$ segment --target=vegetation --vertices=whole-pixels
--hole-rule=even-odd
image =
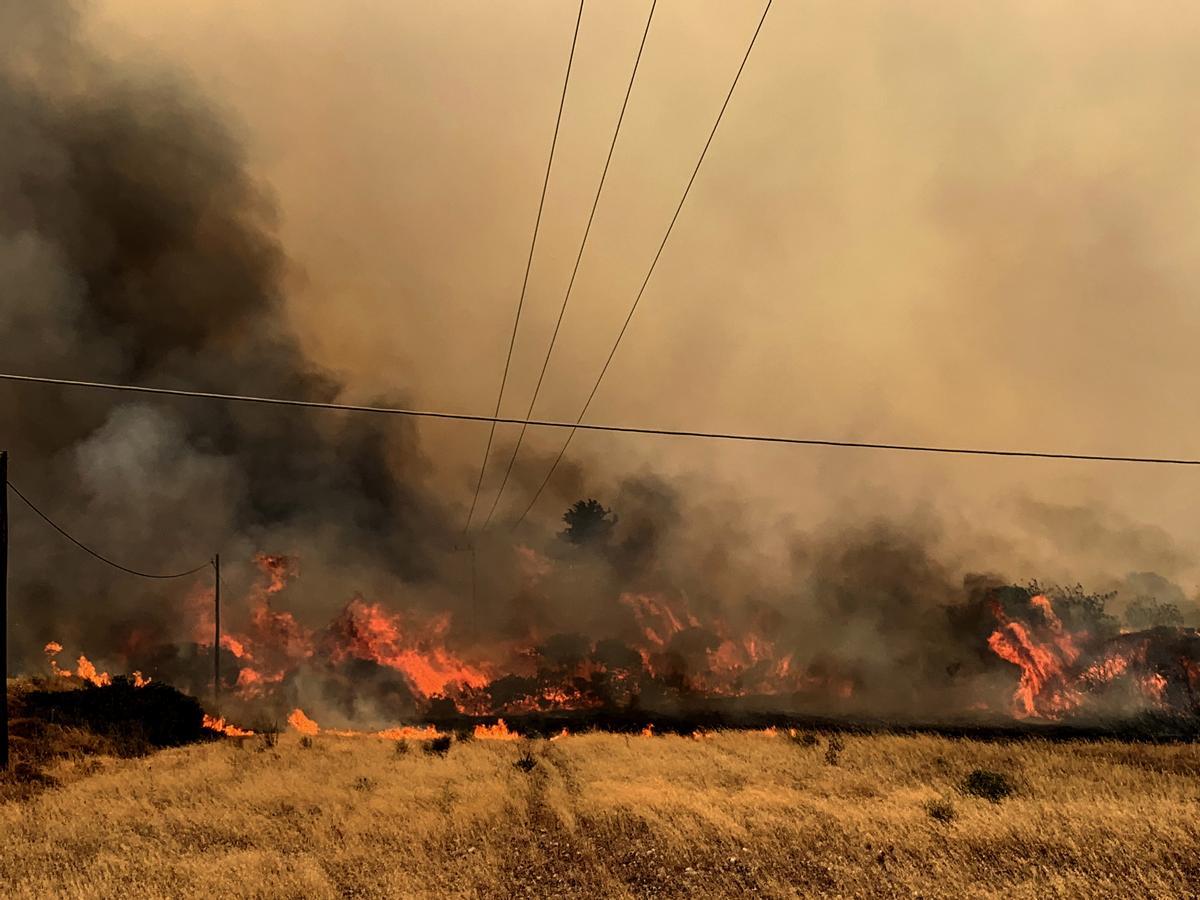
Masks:
[[[1144,745],[1108,742],[972,741],[930,736],[844,735],[837,765],[782,733],[718,732],[697,737],[590,734],[536,742],[477,740],[456,744],[449,754],[397,753],[394,741],[320,735],[303,751],[300,736],[285,732],[274,747],[233,740],[207,742],[132,758],[67,756],[47,765],[54,783],[23,799],[0,803],[0,897],[230,897],[791,897],[824,894],[853,897],[1174,897],[1200,882],[1200,817],[1196,816],[1200,747],[1190,744]],[[1001,804],[960,790],[976,772],[1001,773],[1021,786]]]
[[[1013,794],[1015,789],[1011,779],[1003,773],[980,769],[975,769],[963,781],[961,789],[964,794],[981,798],[994,803],[998,803]]]
[[[610,509],[605,508],[600,502],[594,499],[576,501],[564,514],[562,518],[567,527],[560,535],[567,542],[578,545],[606,543],[610,537],[617,520]]]
[[[944,823],[950,823],[957,817],[957,813],[953,805],[950,801],[941,799],[928,801],[925,806],[927,812],[931,819]]]

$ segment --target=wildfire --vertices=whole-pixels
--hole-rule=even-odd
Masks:
[[[1043,613],[1048,637],[1040,639],[1023,623],[1009,620],[997,604],[994,610],[999,626],[988,639],[989,647],[1001,658],[1021,668],[1020,680],[1013,699],[1015,714],[1021,717],[1040,715],[1054,717],[1076,706],[1079,701],[1079,692],[1068,684],[1067,669],[1079,655],[1068,635],[1063,636],[1061,623],[1054,614],[1047,598],[1039,596],[1030,601]]]
[[[203,717],[203,727],[213,731],[221,733],[231,737],[242,737],[253,736],[255,732],[243,729],[229,723],[223,718],[205,714]]]
[[[495,725],[489,726],[480,724],[475,726],[474,731],[474,737],[478,739],[510,741],[515,741],[520,739],[520,735],[509,730],[504,720],[500,719]]]
[[[62,667],[56,657],[63,649],[62,645],[54,641],[46,643],[44,649],[53,675],[62,678],[77,678],[86,683],[99,687],[111,685],[114,679],[108,672],[98,671],[96,667],[86,656],[81,654],[76,661],[75,671]],[[139,671],[133,671],[130,677],[136,687],[143,687],[150,682],[151,678],[145,676]]]
[[[327,679],[328,697],[344,710],[352,693],[369,686],[379,703],[394,703],[396,718],[457,712],[483,716],[512,716],[549,710],[652,710],[677,701],[763,696],[835,702],[851,698],[871,671],[828,654],[801,660],[779,640],[781,615],[764,605],[730,617],[713,598],[693,607],[682,592],[624,592],[615,597],[612,631],[594,636],[549,631],[521,615],[508,622],[504,638],[487,643],[457,639],[451,614],[396,610],[381,601],[353,595],[326,627],[308,627],[281,606],[290,580],[298,572],[294,560],[283,555],[258,555],[259,576],[243,598],[232,600],[228,618],[236,627],[220,636],[223,682],[241,701],[279,700],[311,680]],[[992,604],[995,624],[985,642],[995,656],[1014,667],[1013,715],[1056,719],[1101,699],[1109,710],[1131,702],[1171,709],[1200,709],[1200,633],[1192,629],[1155,629],[1116,636],[1097,626],[1100,636],[1073,626],[1082,616],[1073,605],[1057,611],[1048,595],[1005,595],[1007,605]],[[435,728],[399,726],[381,731],[324,729],[298,708],[288,717],[291,729],[305,735],[421,739],[439,735]],[[200,591],[187,600],[185,630],[199,649],[213,646],[212,593]],[[111,684],[114,678],[81,655],[70,669],[58,663],[62,645],[52,641],[45,648],[53,674],[94,685]],[[514,551],[528,591],[551,572],[556,562],[524,546]],[[154,631],[131,634],[127,659],[152,658]],[[502,720],[474,729],[480,739],[513,740],[518,736]],[[994,697],[966,696],[959,711],[995,708]],[[140,687],[150,680],[135,670],[131,681]],[[193,683],[184,687],[195,692],[207,686]]]
[[[1200,635],[1186,629],[1163,629],[1124,634],[1105,643],[1084,632],[1067,631],[1048,597],[1039,594],[1029,599],[1030,608],[1038,614],[1030,622],[1014,621],[996,604],[993,608],[998,624],[987,643],[998,656],[1020,668],[1019,682],[1013,697],[1013,711],[1019,717],[1058,718],[1079,709],[1089,695],[1100,694],[1119,681],[1129,685],[1134,696],[1140,696],[1142,703],[1161,705],[1167,703],[1171,683],[1161,666],[1170,664],[1178,668],[1180,688],[1195,707],[1195,680],[1188,669],[1189,656],[1200,644]]]
[[[444,735],[434,726],[399,726],[373,732],[344,729],[324,729],[301,709],[297,708],[290,713],[287,721],[290,728],[304,736],[315,736],[322,734],[329,736],[354,738],[371,737],[390,740],[420,740],[436,738]]]
[[[301,709],[297,708],[292,711],[288,718],[288,725],[293,729],[303,735],[310,736],[315,736],[321,731],[317,723],[306,715]]]
[[[403,615],[387,612],[380,603],[370,603],[360,597],[351,600],[329,631],[333,646],[328,658],[335,664],[350,658],[370,661],[400,672],[417,695],[423,698],[446,694],[460,688],[482,688],[491,679],[482,669],[468,664],[445,646],[445,639],[450,623],[450,615],[444,614],[422,623],[407,621]]]

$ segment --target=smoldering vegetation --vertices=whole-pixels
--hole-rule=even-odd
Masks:
[[[1012,617],[1036,615],[1021,580],[1040,573],[990,573],[986,551],[964,555],[931,515],[877,517],[856,513],[811,534],[766,522],[714,485],[643,475],[601,487],[599,509],[559,530],[492,531],[477,540],[473,558],[461,545],[462,508],[428,488],[429,461],[412,422],[0,383],[0,414],[15,481],[52,516],[117,558],[150,570],[178,570],[220,548],[227,565],[227,631],[254,637],[256,658],[223,648],[224,689],[251,704],[301,705],[347,722],[384,722],[447,705],[539,710],[557,704],[678,709],[699,698],[772,696],[814,709],[895,715],[1007,707],[1018,670],[988,647],[998,602]],[[315,400],[343,397],[338,376],[313,364],[289,321],[285,289],[290,270],[269,191],[253,178],[236,127],[178,72],[106,61],[80,37],[79,8],[63,0],[32,4],[0,1],[7,51],[0,61],[0,314],[8,368],[31,374]],[[116,670],[137,668],[201,694],[211,674],[210,646],[205,648],[205,586],[146,584],[100,566],[18,511],[13,522],[12,604],[15,669],[40,670],[47,641],[62,641]],[[1094,626],[1125,604],[1130,628],[1166,628],[1186,643],[1196,604],[1172,578],[1148,571],[1127,577],[1084,628],[1096,642],[1118,637]],[[256,553],[286,554],[300,567],[281,592],[264,593],[252,561]],[[550,502],[564,508],[595,487],[580,467],[564,473]],[[435,656],[439,660],[432,690],[413,673]],[[403,405],[403,395],[353,397],[354,401]],[[445,691],[459,671],[467,673],[471,690]],[[527,459],[517,482],[541,476]],[[1060,516],[1059,532],[1086,530]]]

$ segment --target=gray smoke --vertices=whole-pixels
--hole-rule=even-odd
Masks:
[[[547,530],[524,538],[546,569],[535,574],[502,528],[479,541],[477,590],[458,535],[465,511],[427,487],[430,468],[412,421],[0,383],[0,444],[12,452],[11,479],[52,517],[121,562],[154,572],[188,567],[221,549],[232,595],[239,598],[255,576],[249,561],[257,551],[296,555],[302,574],[283,601],[313,630],[321,628],[356,591],[395,608],[453,612],[456,640],[470,651],[497,639],[539,637],[547,666],[594,650],[618,661],[641,633],[620,594],[652,591],[684,599],[701,624],[682,632],[669,650],[684,664],[703,656],[722,629],[768,636],[819,677],[843,674],[878,709],[940,709],[971,693],[966,675],[990,678],[983,597],[1007,578],[971,574],[989,562],[966,551],[993,546],[977,534],[947,533],[931,515],[886,518],[858,511],[809,535],[766,521],[710,484],[648,474],[597,486],[582,467],[565,464],[545,500],[561,508],[594,490],[620,514],[609,541],[572,547]],[[227,121],[179,72],[111,64],[79,37],[79,11],[69,0],[0,0],[0,127],[0,323],[3,369],[39,375],[328,401],[343,395],[339,379],[310,362],[289,321],[284,285],[290,271],[269,192],[251,176],[241,143]],[[39,670],[42,644],[55,639],[115,666],[131,649],[188,640],[180,631],[184,598],[196,585],[150,583],[128,577],[87,558],[17,506],[13,514],[11,593],[15,669]],[[1139,596],[1155,594],[1190,614],[1187,596],[1170,578],[1190,563],[1163,535],[1093,513],[1041,504],[1029,509],[1045,539],[1118,557],[1133,546],[1160,574],[1144,572],[1121,581]],[[354,693],[371,693],[376,716],[403,687],[366,667],[332,704],[352,707]],[[524,488],[539,483],[545,461],[527,452],[513,474]],[[1143,617],[1176,615],[1146,601],[1138,609]],[[229,627],[246,612],[231,605]],[[404,396],[374,400],[402,406]]]
[[[64,0],[0,4],[5,51],[0,63],[0,310],[5,370],[34,374],[318,400],[338,399],[339,382],[308,362],[287,319],[282,284],[288,261],[274,234],[274,211],[268,193],[248,175],[239,142],[205,99],[174,71],[115,69],[80,40],[77,8]],[[423,463],[412,423],[396,420],[381,422],[268,408],[170,401],[6,383],[0,386],[0,418],[14,482],[50,515],[122,562],[151,571],[175,570],[203,560],[218,548],[244,551],[277,543],[339,575],[360,567],[414,581],[433,576],[438,549],[449,545],[444,511],[421,488]],[[14,512],[13,588],[17,661],[44,640],[82,640],[96,622],[155,620],[144,612],[163,593],[82,557],[28,514]]]

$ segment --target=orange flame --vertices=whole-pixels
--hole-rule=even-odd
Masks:
[[[433,726],[418,727],[414,726],[399,726],[374,733],[376,737],[392,740],[415,740],[430,739],[442,736],[441,732]]]
[[[467,664],[444,645],[444,636],[449,627],[449,614],[439,616],[420,627],[413,627],[402,615],[389,613],[378,603],[370,603],[358,596],[348,604],[331,632],[344,640],[330,652],[330,659],[336,663],[348,658],[367,660],[393,669],[403,674],[413,690],[423,698],[442,695],[457,687],[483,688],[490,677],[480,668]]]
[[[1013,698],[1014,714],[1020,717],[1041,716],[1056,717],[1077,705],[1081,698],[1080,693],[1067,683],[1067,667],[1075,662],[1079,653],[1070,635],[1063,630],[1060,620],[1054,613],[1048,598],[1038,595],[1029,602],[1042,612],[1049,639],[1038,639],[1025,624],[1009,620],[997,604],[993,609],[1000,625],[988,639],[989,646],[997,655],[1021,669],[1020,679]]]
[[[61,667],[55,657],[64,649],[60,643],[52,641],[45,644],[44,651],[47,655],[51,670],[55,676],[63,678],[75,678],[98,687],[112,685],[112,676],[106,672],[100,672],[86,656],[81,654],[76,661],[76,668],[74,672],[69,669]],[[144,676],[139,672],[133,672],[132,676],[135,686],[141,687],[150,682],[150,678]]]
[[[256,733],[250,730],[245,730],[226,722],[225,718],[220,718],[205,714],[202,721],[203,727],[232,737],[241,737],[251,736]]]
[[[312,736],[319,734],[320,728],[317,723],[306,715],[301,709],[297,708],[292,711],[288,718],[288,725],[293,729],[303,735]]]
[[[520,739],[520,735],[509,730],[504,720],[500,718],[494,726],[488,726],[480,724],[475,726],[474,731],[474,736],[479,739],[510,741],[515,741]]]

